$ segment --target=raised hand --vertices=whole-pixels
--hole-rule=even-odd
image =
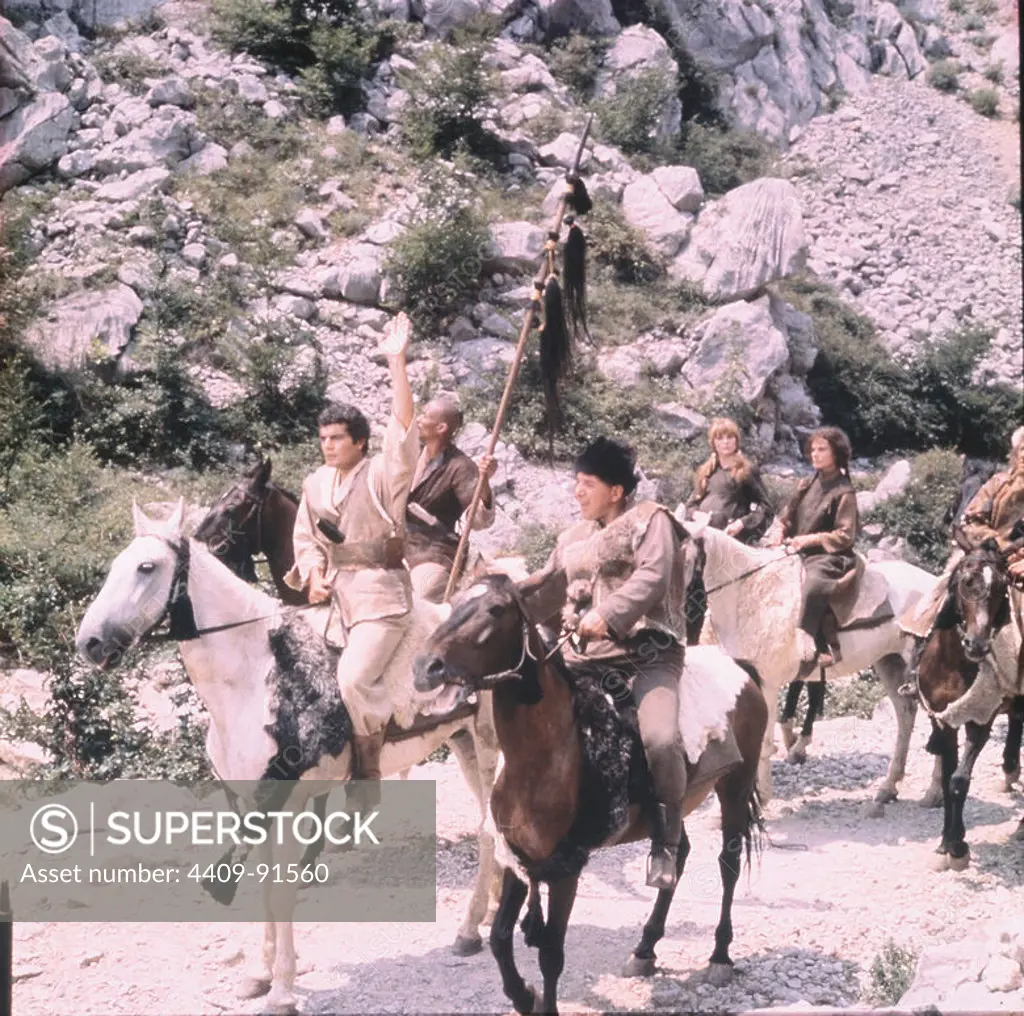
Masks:
[[[412,328],[412,322],[404,312],[400,312],[385,327],[383,338],[380,343],[378,349],[390,358],[398,357],[405,353],[411,336]]]

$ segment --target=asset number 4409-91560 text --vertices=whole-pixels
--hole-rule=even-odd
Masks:
[[[302,865],[295,863],[285,865],[260,863],[250,867],[242,863],[208,864],[204,869],[197,864],[190,868],[187,877],[197,881],[238,882],[245,878],[252,878],[258,882],[293,883],[305,884],[324,883],[328,881],[329,875],[328,864]]]

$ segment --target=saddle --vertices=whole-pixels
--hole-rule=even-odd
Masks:
[[[411,621],[405,634],[380,680],[386,682],[394,713],[385,728],[385,743],[407,740],[447,723],[470,716],[478,710],[478,700],[463,701],[447,713],[435,714],[418,713],[416,706],[419,700],[412,687],[410,647],[421,646],[439,622],[433,613],[437,606],[414,598]],[[341,630],[339,612],[333,607],[326,604],[302,609],[301,617],[322,641],[330,662],[332,678],[335,673],[338,659],[343,650],[344,634]],[[406,657],[410,663],[409,667],[396,666]]]
[[[836,590],[831,599],[830,605],[840,631],[873,626],[896,615],[888,596],[889,588],[885,576],[869,565],[863,555],[855,553],[856,564],[854,568],[839,580]]]

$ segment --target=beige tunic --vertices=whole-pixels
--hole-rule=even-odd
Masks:
[[[305,479],[294,529],[295,565],[284,578],[287,584],[296,589],[306,588],[312,568],[320,568],[336,593],[343,626],[349,629],[360,622],[405,615],[411,607],[409,575],[405,567],[384,567],[383,548],[389,537],[403,535],[406,502],[420,449],[415,425],[406,429],[392,416],[387,424],[382,453],[364,460],[342,479],[335,468],[324,465]],[[320,517],[335,525],[345,536],[345,542],[334,546],[316,527]],[[371,495],[371,487],[382,510],[388,516],[386,520]]]

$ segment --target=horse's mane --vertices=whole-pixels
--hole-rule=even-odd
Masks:
[[[270,491],[276,491],[282,495],[296,507],[299,503],[299,497],[289,490],[269,481],[266,488]]]

